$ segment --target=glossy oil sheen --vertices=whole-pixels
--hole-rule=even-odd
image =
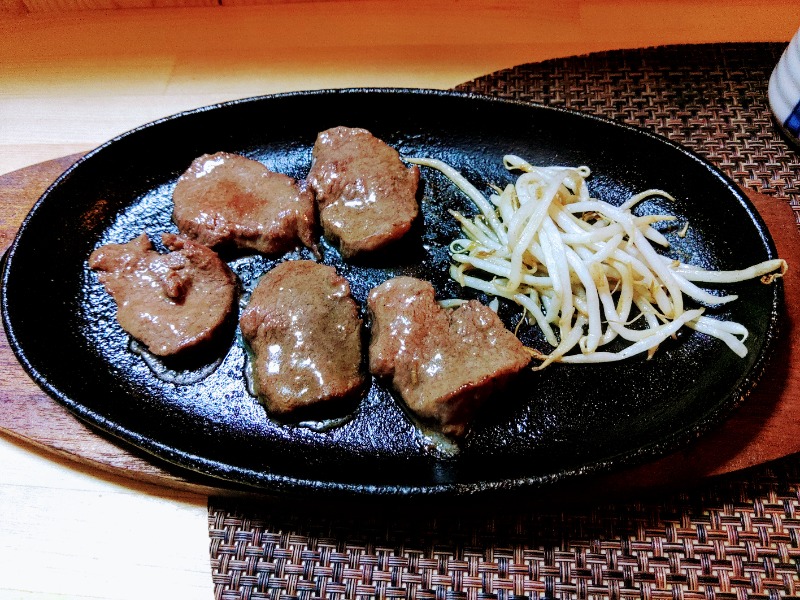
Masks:
[[[665,210],[690,223],[685,239],[668,230],[673,257],[707,267],[734,269],[776,256],[767,228],[743,194],[717,170],[684,149],[651,134],[600,119],[556,109],[445,92],[398,90],[337,90],[255,98],[193,111],[150,124],[113,140],[77,163],[47,191],[29,215],[7,256],[2,283],[4,320],[11,344],[26,369],[41,386],[81,418],[161,458],[205,474],[273,491],[323,491],[398,496],[476,493],[491,490],[521,490],[648,459],[672,449],[707,430],[751,390],[775,336],[782,294],[780,285],[736,284],[739,301],[710,313],[744,323],[750,330],[748,358],[741,360],[719,342],[689,331],[662,347],[653,359],[589,366],[554,365],[541,372],[525,372],[510,389],[491,398],[457,454],[428,443],[384,384],[374,381],[354,411],[334,427],[306,427],[273,421],[246,389],[244,348],[235,334],[219,356],[202,357],[201,362],[222,361],[209,377],[182,385],[159,378],[134,351],[116,321],[113,303],[86,266],[89,253],[101,243],[126,241],[145,230],[155,242],[162,231],[171,231],[171,192],[178,177],[198,155],[223,151],[241,153],[265,163],[269,168],[302,179],[307,173],[317,132],[339,125],[367,128],[405,155],[440,158],[458,169],[482,191],[514,179],[502,166],[502,155],[513,152],[536,164],[589,165],[592,194],[620,204],[629,194],[653,187],[668,190],[678,201],[655,200],[642,205],[641,212]],[[344,261],[335,249],[322,243],[323,260],[349,280],[354,298],[363,311],[369,289],[394,275],[412,275],[432,281],[440,298],[474,297],[447,278],[448,244],[460,231],[447,209],[471,212],[470,204],[442,175],[422,168],[421,219],[403,244],[367,261]],[[244,301],[262,273],[281,260],[312,257],[302,250],[278,257],[249,256],[225,257],[241,280]],[[512,327],[520,314],[515,307],[501,304],[499,314]],[[545,350],[544,340],[531,329],[520,334],[525,343]]]

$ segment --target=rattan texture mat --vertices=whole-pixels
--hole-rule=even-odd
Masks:
[[[767,87],[770,74],[787,43],[751,43],[665,46],[645,49],[614,51],[524,65],[479,78],[459,86],[459,90],[561,107],[593,114],[653,131],[690,149],[717,166],[740,185],[758,192],[787,199],[800,218],[800,153],[778,132],[768,105]]]
[[[700,487],[612,500],[586,497],[577,486],[567,498],[493,503],[491,507],[402,506],[359,508],[345,504],[221,498],[209,500],[210,553],[215,599],[264,598],[409,598],[430,599],[595,598],[689,599],[800,598],[800,457],[791,457],[776,463],[703,483]],[[514,67],[463,84],[457,89],[585,111],[648,129],[687,146],[716,165],[744,187],[786,199],[800,223],[800,154],[777,132],[766,99],[767,80],[786,43],[671,46],[591,54]]]

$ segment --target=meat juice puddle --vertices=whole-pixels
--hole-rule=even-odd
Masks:
[[[183,370],[176,370],[169,367],[158,357],[145,348],[143,345],[131,337],[129,343],[129,348],[132,353],[140,357],[145,364],[157,378],[167,383],[178,385],[191,385],[196,384],[210,376],[222,363],[225,357],[221,356],[209,363],[196,368]]]
[[[275,422],[285,425],[301,427],[317,433],[323,433],[342,426],[354,418],[354,414],[348,414],[341,416],[318,420],[307,420],[289,423]],[[245,388],[250,395],[260,402],[256,389],[254,378],[253,361],[254,363],[253,354],[248,344],[241,338],[241,334],[237,330],[237,342],[241,344],[245,351],[244,376]]]
[[[414,433],[416,441],[422,451],[429,452],[435,452],[445,458],[454,458],[459,454],[461,449],[458,444],[434,428],[428,426],[417,419],[406,408],[404,403],[400,402],[403,412],[414,426]]]
[[[199,383],[211,375],[222,363],[225,357],[221,356],[209,363],[193,369],[177,370],[169,367],[159,358],[134,339],[130,337],[129,348],[132,353],[140,357],[156,378],[164,382],[178,386],[193,385]],[[288,425],[300,427],[319,433],[323,433],[344,425],[355,417],[352,413],[339,417],[317,420],[306,420],[295,423],[281,423],[281,425]],[[253,375],[253,361],[252,354],[247,344],[241,339],[237,331],[237,341],[245,350],[244,376],[245,388],[249,395],[258,400]]]

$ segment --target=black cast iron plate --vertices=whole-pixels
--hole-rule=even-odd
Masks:
[[[441,91],[354,89],[298,93],[247,99],[183,113],[142,127],[108,142],[75,164],[41,198],[26,219],[7,256],[2,282],[4,323],[14,352],[37,383],[82,419],[170,462],[229,481],[275,491],[322,490],[363,494],[411,496],[525,489],[656,457],[705,432],[749,392],[760,372],[776,332],[782,287],[751,282],[724,287],[739,294],[738,301],[710,314],[744,323],[750,330],[748,357],[740,359],[718,341],[689,331],[663,346],[652,360],[637,358],[621,363],[582,367],[555,365],[541,372],[525,372],[510,389],[491,398],[455,457],[428,447],[387,387],[375,381],[346,424],[325,431],[273,421],[246,389],[243,374],[245,354],[234,335],[220,366],[205,379],[180,386],[160,380],[130,348],[129,339],[116,323],[114,305],[87,267],[87,257],[99,244],[127,241],[144,230],[156,241],[160,232],[171,230],[171,192],[177,178],[197,155],[224,150],[256,158],[272,169],[303,179],[308,170],[317,132],[338,125],[367,128],[406,155],[443,158],[482,190],[514,180],[502,166],[502,156],[513,152],[536,164],[589,165],[592,195],[617,203],[648,187],[671,192],[678,201],[649,201],[641,211],[668,211],[690,225],[685,239],[668,229],[672,256],[711,268],[734,269],[776,256],[767,228],[744,195],[719,171],[683,148],[646,132],[589,116],[551,108]],[[442,175],[423,168],[422,220],[411,238],[392,253],[364,263],[346,263],[333,248],[323,245],[323,259],[347,278],[362,309],[369,289],[392,275],[406,274],[432,280],[440,297],[472,297],[447,278],[448,244],[460,231],[447,208],[471,212],[470,204]],[[274,262],[308,255],[300,251],[281,257],[243,256],[229,260],[247,291]],[[522,329],[522,341],[546,351],[542,338],[532,330]],[[512,328],[520,315],[516,307],[503,305],[499,313]]]

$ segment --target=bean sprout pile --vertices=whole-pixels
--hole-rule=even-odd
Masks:
[[[479,213],[471,219],[456,211],[449,211],[460,224],[464,237],[452,242],[450,276],[463,286],[515,302],[523,308],[523,319],[534,320],[553,349],[548,354],[530,348],[533,357],[542,361],[535,369],[541,369],[552,363],[597,363],[623,360],[642,353],[651,358],[661,344],[684,326],[720,339],[737,355],[745,357],[748,331],[742,324],[715,319],[703,314],[706,307],[715,307],[734,301],[737,295],[713,295],[695,283],[731,283],[759,277],[765,284],[784,274],[788,266],[783,259],[768,260],[741,270],[713,271],[685,264],[659,253],[654,246],[669,247],[668,239],[652,225],[677,219],[669,215],[635,216],[632,208],[653,196],[675,200],[663,190],[652,189],[636,194],[619,206],[591,197],[585,180],[591,175],[589,167],[534,166],[518,156],[506,155],[503,164],[510,171],[521,172],[516,181],[487,198],[455,169],[437,159],[413,158],[407,162],[439,170],[473,201]],[[627,343],[621,350],[611,351],[601,349],[619,337]],[[698,306],[687,308],[684,295]],[[684,225],[678,235],[687,233]]]

